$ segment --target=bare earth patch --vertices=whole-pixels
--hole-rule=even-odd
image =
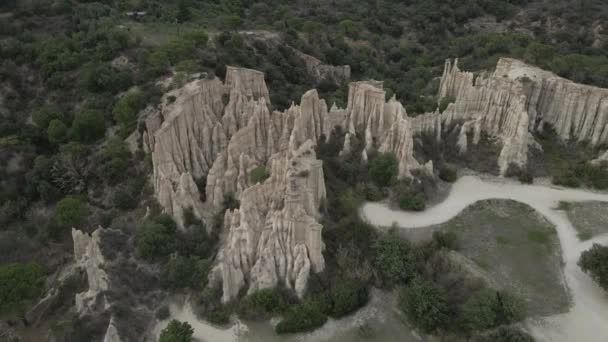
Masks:
[[[588,240],[596,236],[608,233],[608,203],[595,201],[587,201],[585,202],[560,202],[559,208],[565,211],[569,220],[577,231],[578,238],[583,241]]]

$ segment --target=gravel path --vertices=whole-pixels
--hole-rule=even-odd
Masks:
[[[594,243],[608,245],[608,233],[584,242],[578,240],[577,233],[563,211],[556,210],[559,201],[577,202],[582,201],[608,201],[608,195],[589,191],[566,189],[543,185],[524,185],[507,180],[489,177],[464,176],[454,184],[448,197],[441,203],[423,212],[415,213],[389,209],[387,205],[380,203],[366,203],[361,209],[361,216],[372,224],[379,226],[390,226],[395,223],[400,229],[418,229],[446,222],[457,215],[468,206],[478,201],[488,199],[510,199],[527,204],[546,217],[556,227],[562,247],[565,266],[565,277],[572,294],[574,304],[570,312],[545,318],[530,319],[527,323],[529,329],[539,341],[608,341],[608,294],[579,269],[576,263],[581,252],[587,249]]]

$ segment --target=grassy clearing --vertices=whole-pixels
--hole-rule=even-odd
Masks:
[[[560,202],[558,208],[559,209],[565,211],[574,228],[577,230],[579,239],[583,241],[588,240],[596,236],[608,233],[608,203],[604,202],[590,201],[585,202]]]
[[[567,289],[563,279],[561,249],[557,234],[553,226],[528,206],[517,202],[505,200],[490,200],[479,202],[469,207],[458,216],[444,224],[433,227],[433,230],[447,230],[455,232],[458,237],[458,252],[475,263],[479,268],[486,272],[485,276],[490,284],[513,292],[526,300],[530,316],[542,316],[564,312],[571,305]]]

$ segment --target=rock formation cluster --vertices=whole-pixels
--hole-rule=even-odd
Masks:
[[[224,302],[234,298],[246,287],[251,291],[281,284],[303,295],[309,273],[322,271],[324,267],[319,208],[326,198],[322,162],[315,158],[315,144],[329,135],[338,125],[346,132],[343,153],[350,152],[353,139],[363,139],[365,145],[361,158],[365,161],[371,151],[394,153],[399,162],[399,177],[411,176],[416,169],[433,174],[432,162],[414,158],[414,144],[417,136],[426,135],[440,143],[447,132],[456,132],[458,152],[466,153],[471,145],[478,144],[482,135],[490,137],[501,149],[497,163],[502,174],[511,164],[526,167],[529,145],[535,144],[531,132],[550,123],[563,139],[588,140],[595,145],[608,140],[606,90],[577,84],[512,59],[500,59],[495,71],[477,76],[460,70],[457,61],[447,61],[439,89],[439,101],[453,100],[442,113],[438,111],[410,118],[402,104],[393,97],[387,101],[381,81],[350,82],[347,108],[328,107],[315,90],[306,91],[300,102],[283,111],[272,111],[263,73],[249,69],[228,67],[225,82],[215,79],[196,80],[165,95],[160,110],[147,116],[142,137],[144,150],[152,154],[155,193],[163,209],[173,216],[183,230],[183,211],[190,208],[195,215],[209,222],[214,215],[220,212],[228,195],[240,201],[240,208],[225,211],[220,252],[211,276],[212,283],[222,285]],[[250,178],[252,170],[263,168],[269,176],[264,180]]]
[[[578,84],[549,72],[514,59],[502,58],[498,63],[494,72],[483,74],[474,79],[473,73],[460,71],[456,60],[453,65],[447,60],[439,91],[439,98],[453,97],[455,101],[442,113],[427,114],[426,117],[441,116],[442,125],[458,122],[461,126],[460,136],[458,144],[461,151],[465,152],[469,143],[466,135],[473,131],[473,144],[477,143],[481,130],[491,136],[499,138],[502,143],[502,150],[498,161],[502,174],[511,163],[524,167],[527,162],[528,147],[535,143],[530,133],[541,130],[548,125],[554,129],[560,138],[566,141],[588,142],[594,146],[608,142],[608,89]]]
[[[350,85],[347,108],[328,107],[315,90],[306,91],[300,102],[283,111],[270,111],[267,88],[262,73],[254,70],[228,67],[225,83],[216,79],[195,81],[164,96],[161,110],[146,117],[146,129],[142,136],[145,149],[151,152],[154,169],[153,177],[156,195],[164,210],[173,216],[183,229],[183,210],[192,209],[194,214],[209,222],[212,216],[220,211],[227,196],[233,196],[240,201],[240,208],[225,212],[222,246],[212,276],[213,282],[222,284],[225,302],[235,297],[246,285],[251,291],[283,284],[302,296],[310,272],[321,272],[324,267],[318,209],[326,197],[322,164],[315,156],[315,144],[324,137],[329,137],[336,125],[347,129],[347,142],[356,135],[364,137],[366,145],[363,157],[371,149],[395,153],[399,161],[400,174],[404,176],[420,166],[413,157],[413,131],[404,108],[394,97],[387,102],[381,81],[355,82]],[[250,176],[252,169],[263,167],[270,177],[256,185]]]

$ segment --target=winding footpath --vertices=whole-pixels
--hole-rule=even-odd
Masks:
[[[385,203],[366,203],[361,209],[361,216],[375,226],[390,226],[395,224],[402,229],[418,229],[446,222],[457,215],[468,206],[480,200],[493,199],[509,199],[524,203],[533,208],[555,225],[561,243],[565,265],[564,274],[572,295],[573,305],[569,312],[544,318],[529,319],[527,325],[534,336],[540,341],[569,341],[603,342],[608,341],[608,295],[590,277],[583,273],[576,264],[581,252],[591,247],[593,243],[608,245],[608,233],[584,242],[578,240],[576,231],[568,219],[565,212],[556,209],[559,201],[577,202],[584,201],[608,201],[608,195],[581,190],[565,189],[539,185],[523,185],[512,181],[495,178],[481,178],[477,176],[464,176],[454,184],[447,198],[439,204],[423,212],[415,213],[390,209]]]

